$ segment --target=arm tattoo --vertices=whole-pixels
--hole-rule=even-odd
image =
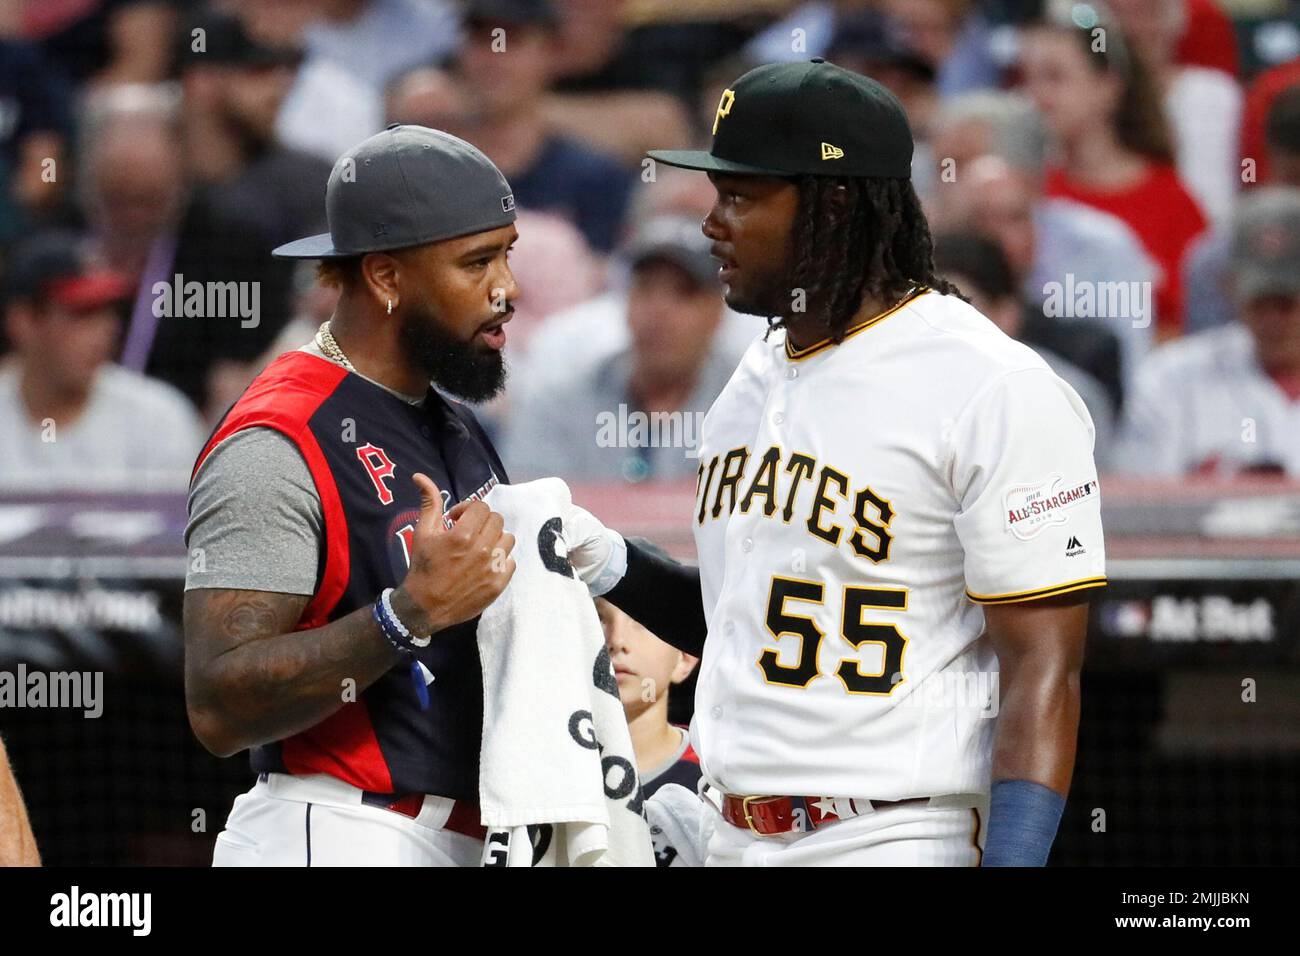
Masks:
[[[223,618],[221,626],[225,635],[235,641],[254,639],[275,632],[276,616],[270,602],[253,592],[254,596],[233,605]]]
[[[186,592],[184,610],[187,703],[195,730],[201,727],[222,743],[213,750],[232,751],[285,738],[317,724],[342,707],[344,682],[349,680],[362,691],[399,662],[401,656],[384,640],[367,607],[318,628],[293,630],[309,600],[306,596],[224,589],[196,589]]]

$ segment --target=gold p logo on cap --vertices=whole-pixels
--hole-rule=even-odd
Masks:
[[[733,90],[729,89],[724,89],[715,115],[715,119],[712,130],[712,134],[716,135],[720,120],[728,115],[735,100],[735,95]]]

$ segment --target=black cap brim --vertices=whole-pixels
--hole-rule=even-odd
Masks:
[[[651,150],[646,153],[651,158],[667,165],[687,169],[744,175],[760,175],[782,177],[789,177],[797,174],[786,171],[740,163],[719,158],[704,150]]]
[[[324,233],[295,240],[272,249],[271,255],[278,258],[301,259],[320,259],[343,258],[348,254],[338,252],[333,245],[330,233]]]
[[[331,234],[325,233],[302,238],[274,248],[271,253],[272,257],[294,259],[331,259],[365,255],[372,252],[390,252],[463,237],[502,228],[516,221],[516,217],[512,209],[508,214],[491,221],[476,224],[458,231],[453,230],[448,234],[437,234],[393,245],[381,245],[375,248],[362,249],[351,252],[338,252],[333,243]]]

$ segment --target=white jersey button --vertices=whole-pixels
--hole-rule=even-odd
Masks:
[[[798,368],[793,366],[792,366],[787,369],[786,376],[787,378],[792,380],[798,377]]]
[[[730,635],[734,634],[735,630],[735,623],[729,620],[724,626],[724,632],[726,635]]]
[[[714,706],[711,710],[712,717],[717,718],[721,718],[724,709],[720,706]]]
[[[780,425],[784,422],[784,415],[780,412],[776,412],[772,417],[773,424]]]
[[[750,552],[753,547],[753,543],[752,538],[745,538],[742,543],[742,550],[745,552]]]

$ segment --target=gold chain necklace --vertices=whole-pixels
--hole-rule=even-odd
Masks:
[[[326,356],[341,365],[350,372],[357,371],[334,338],[330,329],[330,324],[328,320],[320,325],[315,335],[315,343]]]

